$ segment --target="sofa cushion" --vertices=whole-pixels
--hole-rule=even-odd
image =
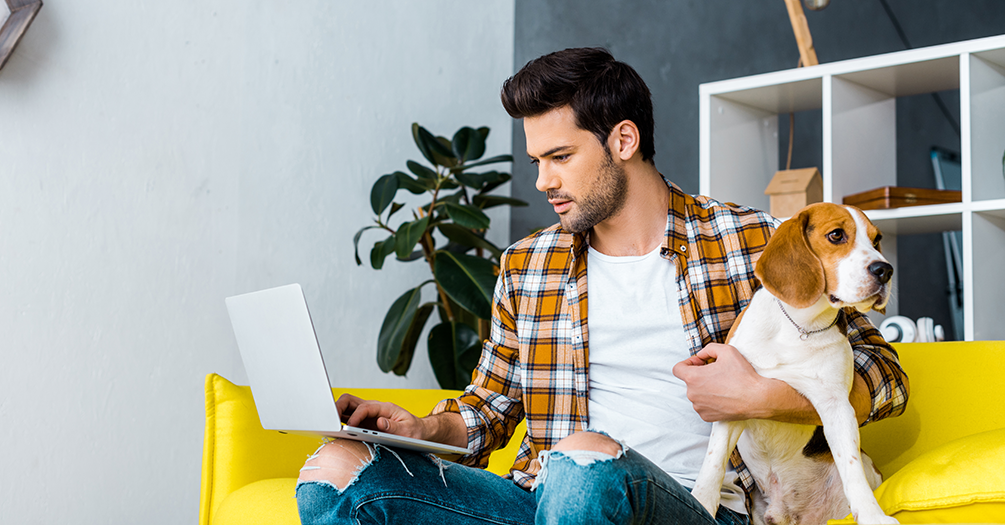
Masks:
[[[920,456],[906,465],[878,488],[876,492],[877,499],[883,509],[902,523],[1005,523],[1005,428],[972,435],[946,444]]]
[[[218,508],[213,521],[214,525],[299,525],[300,523],[295,496],[296,478],[275,478],[253,482],[229,494]]]

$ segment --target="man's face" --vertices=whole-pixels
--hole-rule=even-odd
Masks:
[[[576,233],[585,231],[619,212],[624,204],[627,191],[627,179],[623,168],[615,164],[608,146],[600,144],[594,134],[578,127],[572,109],[566,106],[535,117],[524,118],[524,124],[528,155],[538,167],[537,189],[547,194],[548,200],[558,214],[562,225],[566,230]]]

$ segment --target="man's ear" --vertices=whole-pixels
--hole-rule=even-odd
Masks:
[[[609,139],[612,153],[623,161],[627,161],[633,157],[640,147],[640,135],[639,130],[635,123],[630,120],[624,120],[614,126]]]

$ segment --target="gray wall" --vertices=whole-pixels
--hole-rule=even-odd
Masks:
[[[516,4],[514,69],[538,56],[568,47],[603,46],[638,70],[654,94],[656,130],[656,162],[661,172],[690,193],[698,191],[698,87],[701,83],[793,68],[800,58],[784,4],[781,0],[715,0],[693,1],[639,0],[616,2],[605,0],[519,0]],[[904,46],[879,0],[834,0],[826,10],[806,12],[819,60],[823,63],[902,50]],[[888,0],[913,48],[1005,33],[1005,2],[998,0]],[[959,151],[959,138],[929,95],[898,100],[898,182],[904,186],[933,186],[928,150],[934,144]],[[899,259],[913,261],[901,268],[900,313],[909,317],[930,316],[948,328],[949,316],[944,293],[945,268],[938,234],[900,238]],[[513,128],[515,196],[531,202],[533,206],[513,211],[511,233],[514,241],[534,230],[557,222],[554,213],[534,187],[535,170],[526,160],[522,127],[518,121]],[[820,111],[797,114],[793,167],[819,166],[822,160]],[[959,122],[958,92],[943,93],[943,98]],[[787,137],[788,119],[781,118],[780,136]],[[906,286],[902,283],[925,283],[920,286]]]
[[[441,134],[451,134],[462,125],[490,126],[489,154],[510,151],[510,120],[497,101],[498,86],[512,70],[513,1],[474,3],[465,0],[341,2],[310,0],[295,3],[230,0],[150,2],[48,0],[0,76],[0,523],[191,524],[198,521],[204,406],[203,377],[213,371],[242,384],[246,380],[222,299],[229,295],[292,282],[303,284],[334,382],[345,387],[435,388],[436,384],[425,351],[418,352],[408,379],[381,373],[376,364],[376,340],[384,313],[398,295],[428,278],[428,267],[389,261],[383,272],[354,265],[352,235],[370,220],[369,191],[376,178],[420,157],[409,131],[414,120]],[[496,243],[508,238],[508,215],[497,217]],[[364,254],[378,236],[364,236]]]

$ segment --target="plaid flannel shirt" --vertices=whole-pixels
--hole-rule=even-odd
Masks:
[[[468,445],[474,452],[459,459],[462,464],[485,467],[491,452],[506,445],[519,422],[526,418],[528,430],[509,474],[521,487],[529,488],[541,467],[536,457],[568,435],[588,428],[588,372],[587,259],[588,235],[573,235],[556,225],[520,240],[504,252],[494,294],[490,337],[485,343],[471,383],[460,398],[444,400],[432,412],[459,412],[468,428]],[[752,270],[778,222],[765,212],[686,194],[669,182],[671,193],[668,212],[669,220],[660,255],[671,264],[675,264],[682,321],[692,356],[708,343],[723,342],[731,325],[752,297],[757,284]],[[854,349],[856,371],[865,379],[873,399],[869,421],[900,414],[906,406],[909,385],[895,353],[865,316],[850,310],[847,315],[848,337]],[[731,459],[748,494],[754,482],[735,450]]]

